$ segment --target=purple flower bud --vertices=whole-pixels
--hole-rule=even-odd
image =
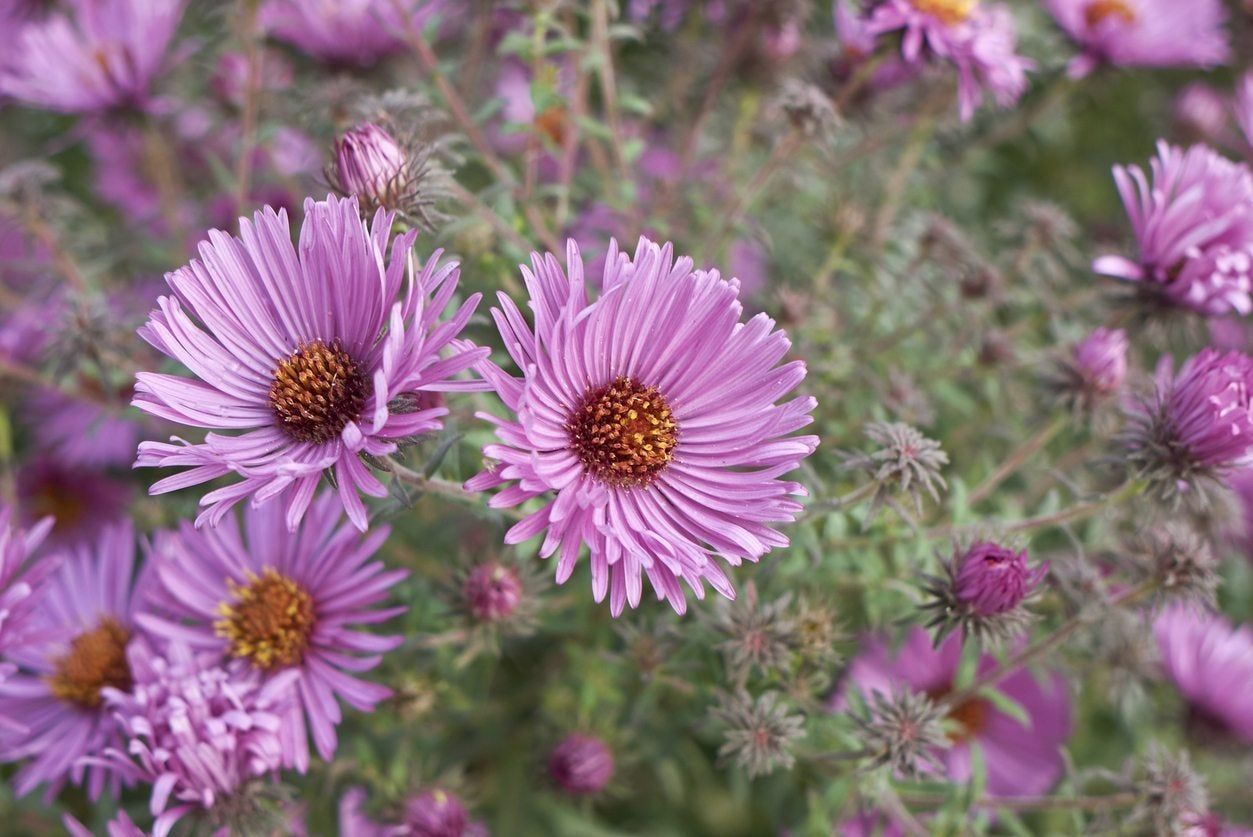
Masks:
[[[955,582],[955,594],[957,601],[967,606],[982,617],[1005,613],[1018,606],[1039,584],[1048,569],[1044,567],[1028,568],[1026,551],[1015,551],[990,542],[979,542],[970,547],[959,559]]]
[[[463,588],[463,592],[466,608],[475,619],[485,622],[495,622],[506,618],[515,612],[519,605],[524,591],[522,582],[515,570],[496,561],[490,561],[474,568],[466,578]]]
[[[1229,118],[1229,106],[1224,96],[1211,86],[1203,82],[1195,82],[1186,86],[1175,99],[1174,108],[1174,117],[1180,128],[1191,138],[1203,142],[1216,143],[1221,141],[1228,130]]]
[[[445,790],[434,789],[425,791],[407,801],[405,808],[404,821],[408,829],[407,833],[416,837],[467,837],[471,835],[484,833],[480,824],[471,822],[465,806],[457,796]]]
[[[402,147],[387,131],[373,123],[361,123],[348,130],[335,143],[333,180],[336,187],[346,195],[357,195],[364,205],[392,208],[403,190],[406,179],[406,155]]]
[[[548,762],[549,773],[554,782],[567,793],[575,795],[588,795],[597,793],[603,789],[613,777],[615,766],[613,756],[607,745],[597,738],[576,733],[568,736],[553,749]]]
[[[1128,338],[1124,330],[1098,328],[1074,347],[1074,367],[1085,388],[1094,394],[1109,395],[1118,392],[1125,382],[1127,367]]]

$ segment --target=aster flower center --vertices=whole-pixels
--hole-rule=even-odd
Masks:
[[[367,380],[356,363],[336,340],[328,345],[319,339],[303,344],[292,354],[278,363],[269,393],[269,401],[281,428],[295,440],[317,444],[323,444],[337,437],[346,425],[360,417],[366,400]]]
[[[1084,16],[1086,24],[1089,28],[1097,26],[1109,19],[1116,18],[1120,20],[1125,24],[1134,24],[1137,19],[1136,12],[1127,0],[1094,0],[1085,7]]]
[[[54,661],[54,673],[46,679],[53,696],[84,709],[98,709],[102,702],[101,692],[106,686],[125,691],[130,689],[133,681],[126,655],[126,648],[131,633],[116,620],[110,617],[103,617],[95,628],[80,634],[72,640],[66,653]]]
[[[911,0],[912,5],[920,12],[931,15],[947,25],[955,25],[963,22],[969,18],[977,4],[977,0]]]
[[[956,727],[948,734],[952,743],[957,744],[967,741],[979,735],[987,725],[990,706],[989,702],[982,698],[972,698],[961,703],[951,709],[946,716]],[[927,694],[934,701],[941,701],[950,691],[946,686],[936,689],[928,690]]]
[[[671,462],[678,439],[678,428],[668,403],[655,387],[644,386],[626,377],[618,377],[611,383],[588,391],[567,422],[571,447],[588,473],[602,482],[615,487],[628,488],[646,486]]]
[[[222,601],[217,608],[223,618],[214,623],[216,635],[229,640],[231,656],[249,660],[255,667],[265,670],[287,667],[301,663],[315,623],[314,605],[311,596],[299,583],[271,568],[265,568],[259,576],[249,573],[247,585],[240,585],[228,580],[233,601]]]

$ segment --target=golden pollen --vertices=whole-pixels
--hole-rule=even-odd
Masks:
[[[672,459],[678,438],[678,430],[669,405],[656,388],[643,386],[625,377],[617,377],[611,384],[589,390],[566,424],[571,446],[588,473],[606,484],[623,488],[640,487],[651,483]]]
[[[1094,0],[1085,7],[1084,16],[1087,27],[1092,28],[1111,18],[1118,18],[1125,24],[1134,24],[1137,19],[1137,15],[1128,0]]]
[[[126,655],[126,648],[131,633],[116,620],[110,617],[103,617],[95,628],[80,634],[72,640],[66,653],[54,661],[54,673],[46,678],[51,693],[59,699],[85,709],[98,709],[102,703],[101,690],[107,686],[125,691],[130,689],[133,681]]]
[[[360,418],[366,399],[367,381],[352,358],[343,350],[338,340],[328,345],[318,339],[301,345],[293,354],[278,363],[269,393],[269,401],[281,428],[291,437],[299,441],[321,444],[335,439],[348,423]]]
[[[298,583],[270,568],[264,568],[260,575],[248,573],[248,585],[227,581],[233,600],[219,603],[218,610],[223,618],[214,623],[215,633],[230,642],[229,654],[237,658],[247,659],[256,667],[263,670],[287,667],[301,663],[315,622],[313,599]]]
[[[977,0],[910,0],[911,4],[920,12],[931,15],[947,25],[954,25],[963,22],[969,18],[977,4]]]

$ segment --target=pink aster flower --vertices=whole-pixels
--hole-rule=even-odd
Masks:
[[[1006,713],[984,698],[974,698],[953,708],[948,717],[955,725],[951,746],[938,755],[951,782],[966,782],[970,776],[970,743],[979,743],[986,764],[988,793],[992,796],[1018,796],[1045,793],[1061,775],[1063,768],[1061,749],[1071,732],[1070,703],[1064,676],[1055,672],[1042,680],[1024,668],[1005,678],[997,687],[1027,713],[1026,724]],[[847,676],[831,705],[836,711],[846,707],[848,689],[857,689],[864,697],[877,692],[886,696],[903,690],[924,693],[937,701],[952,691],[961,657],[962,639],[955,634],[935,649],[926,631],[914,627],[895,653],[884,638],[870,638],[849,667]],[[978,672],[985,672],[998,666],[994,656],[985,654],[980,657]]]
[[[196,656],[178,642],[170,646],[165,657],[156,654],[143,642],[136,643],[128,655],[135,682],[128,691],[109,687],[104,693],[108,709],[114,717],[125,742],[107,748],[89,763],[110,770],[124,782],[151,784],[150,810],[155,819],[152,837],[164,837],[183,816],[211,809],[222,799],[238,804],[237,796],[251,780],[276,775],[284,758],[280,729],[294,674],[264,682],[250,673],[232,672],[217,665],[214,655]]]
[[[276,38],[289,43],[310,56],[329,63],[368,66],[389,55],[405,48],[405,33],[410,30],[417,32],[446,4],[447,0],[315,0],[266,0],[260,11],[260,24]]]
[[[1184,150],[1159,141],[1157,157],[1151,162],[1148,176],[1139,166],[1115,166],[1114,177],[1140,252],[1135,261],[1119,256],[1101,256],[1092,267],[1097,273],[1137,283],[1172,304],[1213,316],[1234,312],[1248,315],[1253,309],[1253,175],[1245,165],[1229,161],[1202,144]]]
[[[1153,626],[1165,671],[1187,703],[1190,719],[1201,721],[1235,735],[1247,742],[1253,743],[1253,706],[1247,698],[1253,691],[1253,628],[1246,626],[1234,627],[1221,616],[1178,605],[1161,612]]]
[[[512,415],[508,420],[482,414],[496,425],[500,443],[486,446],[483,453],[499,463],[466,483],[472,491],[508,485],[489,502],[494,507],[511,507],[540,496],[546,501],[507,532],[506,543],[519,543],[544,532],[541,556],[558,554],[557,583],[568,581],[584,543],[589,547],[593,596],[599,602],[608,594],[613,615],[639,603],[645,574],[656,593],[680,613],[687,607],[681,581],[703,599],[705,581],[730,599],[735,589],[715,558],[735,566],[789,542],[769,524],[793,521],[802,507],[792,496],[806,494],[801,484],[780,479],[814,450],[818,437],[789,435],[809,423],[815,399],[801,396],[776,404],[803,380],[806,368],[799,360],[779,366],[791,343],[765,314],[742,324],[737,282],[723,280],[716,271],[694,271],[690,258],[675,259],[672,247],[641,239],[633,258],[610,245],[600,297],[590,302],[578,247],[568,242],[566,273],[553,255],[532,254],[531,268],[522,267],[535,315],[533,328],[505,295],[492,315],[523,378],[511,377],[489,362],[480,367]]]
[[[150,84],[165,66],[167,48],[183,15],[184,0],[69,0],[69,13],[53,14],[46,19],[26,24],[16,41],[14,54],[0,62],[0,92],[32,105],[69,113],[87,113],[122,107],[145,108],[150,100]]]
[[[1129,458],[1163,489],[1188,485],[1197,477],[1222,476],[1253,462],[1253,404],[1250,400],[1250,391],[1253,387],[1253,358],[1236,351],[1221,352],[1208,347],[1186,361],[1175,375],[1171,359],[1165,356],[1158,365],[1155,395],[1151,400],[1128,405],[1130,427],[1127,435]]]
[[[119,741],[116,724],[103,705],[105,689],[129,689],[133,679],[126,652],[134,629],[132,576],[135,560],[135,543],[131,525],[124,521],[105,531],[94,544],[68,549],[54,573],[41,586],[39,608],[31,618],[28,639],[6,654],[22,671],[0,685],[0,714],[27,728],[27,733],[0,741],[0,761],[25,761],[13,779],[14,792],[22,796],[41,784],[47,785],[46,798],[51,799],[67,781],[84,786],[92,799],[98,798],[107,785],[116,792],[117,785],[99,765],[84,764],[83,758],[98,755]]]
[[[141,433],[141,427],[137,421],[120,413],[131,396],[130,386],[115,394],[118,406],[111,411],[98,404],[70,397],[58,390],[40,389],[31,393],[23,406],[23,412],[42,451],[53,455],[62,462],[93,468],[122,465],[133,461]],[[84,389],[100,386],[94,381],[84,381]]]
[[[551,752],[548,761],[548,773],[555,784],[567,793],[580,796],[599,793],[610,783],[615,771],[615,764],[612,752],[602,740],[592,736],[575,733],[566,737]]]
[[[416,272],[412,252],[416,230],[398,236],[387,253],[393,215],[380,210],[369,227],[359,218],[357,200],[331,197],[322,203],[307,199],[298,248],[291,241],[286,212],[267,208],[242,221],[238,238],[215,229],[200,247],[200,259],[166,276],[174,296],[162,297],[139,334],[160,351],[182,362],[196,378],[145,372],[138,373],[134,405],[173,422],[220,431],[245,430],[240,436],[211,431],[200,444],[143,442],[136,466],[191,466],[190,470],[155,482],[150,493],[159,494],[233,474],[239,481],[205,494],[197,524],[218,522],[232,505],[249,496],[255,505],[280,497],[285,500],[287,527],[294,531],[312,499],[323,472],[333,470],[341,500],[352,522],[363,531],[367,528],[366,509],[358,493],[381,497],[387,490],[366,467],[361,457],[393,454],[401,441],[439,429],[447,408],[416,409],[417,393],[471,387],[448,379],[486,357],[486,350],[452,344],[479,302],[478,294],[469,298],[448,321],[439,319],[455,293],[459,272],[455,262],[440,266],[437,252]]]
[[[1172,67],[1210,67],[1227,62],[1230,50],[1225,29],[1226,13],[1220,0],[1051,0],[1046,0],[1046,5],[1058,24],[1083,51],[1070,63],[1069,72],[1072,77],[1082,77],[1100,65]]]
[[[1035,67],[1032,61],[1017,54],[1016,29],[1010,9],[1002,4],[981,4],[973,0],[886,0],[871,11],[866,27],[876,38],[889,33],[900,33],[902,38],[902,56],[907,65],[917,65],[928,59],[938,59],[952,64],[958,75],[959,112],[963,121],[970,119],[986,92],[1002,107],[1014,105],[1026,89],[1026,73]]]
[[[52,524],[52,520],[44,520],[25,531],[14,525],[12,510],[0,502],[0,684],[15,670],[14,666],[2,660],[10,648],[17,647],[25,639],[29,629],[29,623],[39,600],[36,592],[42,580],[55,566],[54,561],[47,558],[36,559],[34,555]],[[7,714],[0,713],[0,731],[16,725]]]
[[[106,831],[107,837],[150,837],[142,829],[138,827],[126,812],[122,810],[111,820],[106,825]],[[94,833],[69,814],[63,814],[62,823],[67,833],[73,837],[95,837]]]
[[[982,616],[1002,614],[1015,608],[1036,589],[1047,573],[1047,565],[1028,567],[1026,550],[1016,551],[991,542],[980,542],[973,545],[961,555],[957,562],[954,590],[957,601]]]
[[[370,560],[390,532],[383,526],[364,536],[343,522],[335,496],[328,490],[316,498],[298,532],[288,532],[280,509],[270,505],[246,511],[241,528],[233,517],[218,527],[198,530],[184,522],[178,531],[158,534],[152,554],[154,581],[149,612],[138,619],[154,636],[176,637],[196,651],[211,651],[261,675],[264,680],[290,679],[298,696],[285,713],[281,734],[285,763],[303,772],[308,766],[310,733],[321,757],[329,762],[336,748],[335,726],[342,720],[337,700],[367,713],[392,692],[353,675],[377,667],[383,653],[400,645],[402,636],[380,636],[360,630],[405,612],[403,607],[379,608],[393,586],[408,574],[403,570],[385,571],[382,563]]]
[[[135,493],[132,485],[99,470],[90,469],[49,456],[40,456],[23,463],[17,471],[18,507],[23,523],[28,526],[46,518],[51,525],[46,546],[52,550],[95,541],[105,531],[125,515]]]

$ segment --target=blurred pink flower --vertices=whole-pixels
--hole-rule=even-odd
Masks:
[[[1069,72],[1072,77],[1083,77],[1102,64],[1125,66],[1175,66],[1210,67],[1227,62],[1230,50],[1225,29],[1226,14],[1221,0],[1056,0],[1046,0],[1046,5],[1061,28],[1078,44],[1083,52],[1070,63]]]
[[[1248,626],[1233,627],[1223,616],[1177,605],[1162,612],[1155,620],[1153,626],[1165,671],[1187,703],[1190,713],[1248,742],[1253,744],[1253,705],[1248,698],[1253,692],[1253,629]]]

